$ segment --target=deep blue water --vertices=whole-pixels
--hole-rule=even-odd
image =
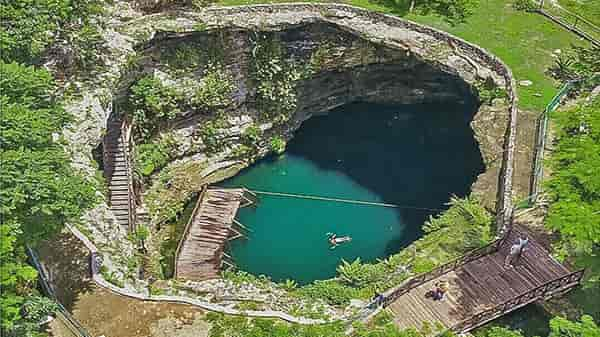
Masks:
[[[368,206],[260,195],[257,207],[240,209],[238,219],[253,230],[247,238],[232,242],[230,251],[240,269],[256,274],[265,274],[275,280],[294,279],[301,284],[334,276],[336,267],[342,259],[353,260],[358,257],[365,261],[374,261],[398,251],[422,235],[421,227],[426,218],[442,210],[452,194],[463,196],[469,193],[471,185],[484,168],[481,156],[469,124],[475,107],[468,105],[437,104],[406,106],[386,106],[371,104],[352,104],[334,110],[324,116],[314,117],[304,123],[289,143],[285,154],[263,159],[225,182],[224,186],[244,186],[250,189],[380,202],[401,205],[402,209]],[[326,232],[352,236],[353,240],[332,250],[326,240]]]

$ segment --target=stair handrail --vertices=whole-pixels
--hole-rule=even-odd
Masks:
[[[59,300],[51,286],[45,271],[40,262],[37,253],[28,245],[26,245],[26,252],[31,262],[38,273],[38,282],[44,294],[53,300],[57,305],[57,310],[56,315],[76,337],[91,337],[87,330],[76,320],[62,304]]]
[[[203,185],[199,193],[198,200],[185,227],[181,238],[178,243],[175,253],[174,260],[174,278],[177,279],[178,275],[178,263],[180,252],[182,248],[184,242],[188,235],[193,221],[198,211],[206,193],[207,189],[207,185]]]
[[[493,319],[539,299],[554,295],[556,293],[576,286],[580,283],[586,269],[581,269],[553,279],[535,288],[525,291],[514,297],[462,321],[447,329],[456,333],[462,333],[470,330],[480,325]]]
[[[422,273],[407,280],[402,284],[383,293],[384,298],[382,302],[382,306],[386,307],[398,298],[413,289],[429,281],[454,270],[467,263],[497,251],[504,242],[505,237],[504,236],[493,241],[482,247],[474,249],[459,257],[437,267],[430,271]]]
[[[137,202],[136,198],[135,191],[133,184],[133,174],[131,166],[129,149],[131,148],[131,133],[132,129],[126,118],[123,118],[121,126],[121,141],[123,145],[123,152],[125,163],[127,177],[128,195],[128,209],[129,231],[133,233],[136,229],[136,206]]]

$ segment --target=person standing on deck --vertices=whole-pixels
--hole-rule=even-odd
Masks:
[[[529,241],[528,238],[519,238],[510,248],[509,254],[507,255],[505,259],[504,266],[506,268],[511,268],[513,267],[513,263],[517,261],[521,256],[523,252],[528,244]]]

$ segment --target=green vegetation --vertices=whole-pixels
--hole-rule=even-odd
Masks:
[[[532,11],[539,8],[539,4],[532,0],[515,0],[514,4],[513,2],[513,7],[518,10],[528,11]]]
[[[303,75],[303,71],[300,70],[300,66],[292,62],[286,61],[284,59],[280,45],[270,33],[265,33],[257,32],[252,41],[253,45],[251,71],[253,79],[256,83],[257,107],[262,114],[264,119],[267,119],[276,123],[284,123],[288,121],[291,115],[295,110],[297,105],[296,88],[296,83]]]
[[[175,256],[178,245],[183,236],[186,224],[191,216],[196,204],[195,200],[193,198],[185,207],[181,214],[161,228],[161,232],[165,231],[167,235],[158,234],[159,237],[164,238],[160,243],[160,264],[161,268],[160,275],[162,279],[169,279],[174,276],[175,260]]]
[[[0,232],[1,247],[0,252],[2,277],[0,281],[3,295],[1,301],[2,332],[10,336],[30,325],[27,316],[22,316],[21,307],[27,299],[36,295],[35,284],[36,272],[25,264],[24,243],[32,245],[59,232],[67,221],[76,222],[84,210],[92,206],[96,200],[93,186],[77,173],[70,164],[69,158],[63,147],[59,136],[63,127],[72,119],[53,97],[54,85],[51,75],[45,70],[20,64],[0,62],[0,84],[1,88],[0,105],[2,112],[0,119],[0,147],[2,162],[0,173],[0,188],[2,228]]]
[[[168,46],[162,49],[161,50],[161,59],[171,71],[179,72],[192,71],[199,67],[202,61],[202,55],[200,52],[200,46],[193,44],[178,44],[175,46]]]
[[[167,165],[173,158],[176,153],[178,142],[170,135],[165,135],[150,143],[147,143],[136,145],[134,157],[134,165],[137,173],[143,177],[148,177],[159,169]]]
[[[569,110],[556,112],[553,117],[556,128],[555,146],[550,161],[552,176],[547,182],[547,190],[550,194],[553,201],[550,207],[546,225],[551,229],[561,233],[561,252],[563,256],[581,253],[592,254],[600,242],[600,229],[598,225],[600,221],[600,180],[597,175],[597,170],[600,165],[600,98],[596,98],[592,103],[581,105]]]
[[[205,147],[205,152],[210,155],[211,154],[215,154],[224,150],[226,144],[222,136],[220,130],[226,128],[229,124],[219,112],[215,118],[207,121],[202,124],[199,133],[201,140]]]
[[[133,111],[133,126],[136,137],[142,141],[147,140],[158,131],[162,123],[173,119],[181,112],[177,103],[181,100],[181,94],[172,88],[166,86],[158,79],[151,76],[146,76],[135,83],[130,89],[129,102]]]
[[[492,217],[474,198],[457,199],[453,197],[449,203],[450,208],[438,216],[430,218],[424,226],[425,236],[398,253],[391,256],[384,260],[374,264],[361,263],[359,259],[352,262],[343,261],[338,268],[338,277],[334,279],[318,281],[297,289],[297,294],[313,299],[325,299],[329,304],[338,305],[347,305],[352,298],[370,298],[376,292],[391,288],[412,275],[429,271],[438,266],[462,255],[466,252],[484,245],[492,241],[494,234],[492,228]]]
[[[441,13],[432,10],[423,12],[417,8],[411,13],[406,11],[408,1],[376,0],[347,0],[341,2],[376,11],[396,15],[449,32],[468,41],[479,45],[501,58],[512,70],[517,80],[530,80],[534,84],[527,87],[519,86],[518,91],[520,108],[530,110],[542,111],[547,103],[553,96],[556,90],[557,84],[553,79],[546,75],[546,70],[554,61],[553,50],[567,50],[573,42],[578,45],[582,44],[576,36],[538,14],[518,10],[513,7],[514,1],[496,0],[479,1],[477,6],[468,5],[463,20],[450,20]],[[230,5],[255,4],[281,1],[247,0],[221,0],[216,3],[222,5]],[[586,6],[599,6],[592,0],[585,0]],[[453,2],[444,0],[435,3]]]
[[[191,103],[199,109],[205,110],[209,110],[226,106],[231,103],[231,96],[235,87],[233,80],[220,64],[215,64],[209,63],[204,73],[201,85],[196,91]]]
[[[488,78],[478,82],[474,85],[477,89],[480,102],[491,105],[494,100],[500,98],[508,98],[508,95],[505,89],[500,87],[496,86],[492,78]]]
[[[578,80],[583,80],[578,85],[584,89],[591,89],[600,84],[600,53],[600,47],[595,46],[588,48],[575,46],[571,46],[571,48],[558,56],[553,65],[549,70],[553,77],[561,81]]]
[[[600,329],[591,316],[587,315],[582,315],[579,322],[571,321],[562,317],[555,317],[550,322],[550,327],[551,331],[548,337],[596,337],[600,336]]]
[[[100,43],[100,39],[96,26],[99,22],[91,23],[90,18],[102,12],[102,0],[86,0],[73,2],[69,0],[20,0],[18,1],[3,1],[0,5],[0,48],[2,52],[2,60],[6,62],[16,61],[23,63],[36,63],[45,53],[47,48],[57,42],[67,40],[75,50],[74,56],[76,60],[85,63],[96,60],[95,56],[90,55]]]
[[[285,151],[286,145],[286,143],[284,139],[280,136],[275,135],[277,136],[272,137],[270,141],[269,142],[269,147],[271,151],[272,152],[276,154],[281,154]]]
[[[596,25],[600,27],[600,2],[593,0],[558,0],[558,4],[559,4],[566,9],[590,21]]]

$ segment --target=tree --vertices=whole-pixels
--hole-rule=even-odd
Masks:
[[[557,128],[555,145],[550,162],[553,174],[546,184],[552,201],[546,223],[549,228],[561,234],[560,251],[562,256],[581,254],[591,254],[600,241],[600,179],[597,173],[600,166],[600,98],[596,98],[591,104],[579,106],[570,110],[557,112],[554,118]]]
[[[0,154],[2,162],[0,173],[0,217],[2,224],[0,231],[1,246],[0,251],[1,266],[0,285],[2,289],[1,310],[1,326],[3,334],[10,335],[26,336],[35,325],[20,315],[24,312],[22,306],[27,300],[36,294],[34,286],[37,272],[25,263],[24,243],[34,244],[38,240],[48,238],[62,229],[65,222],[78,220],[84,210],[92,206],[96,199],[93,185],[84,179],[72,166],[59,136],[63,128],[71,118],[52,97],[54,84],[49,73],[45,70],[19,64],[0,61],[0,83],[2,87],[0,94]]]
[[[555,317],[550,322],[550,333],[548,337],[600,337],[600,327],[598,327],[591,316],[587,315],[582,315],[579,322],[573,322],[561,317]]]

